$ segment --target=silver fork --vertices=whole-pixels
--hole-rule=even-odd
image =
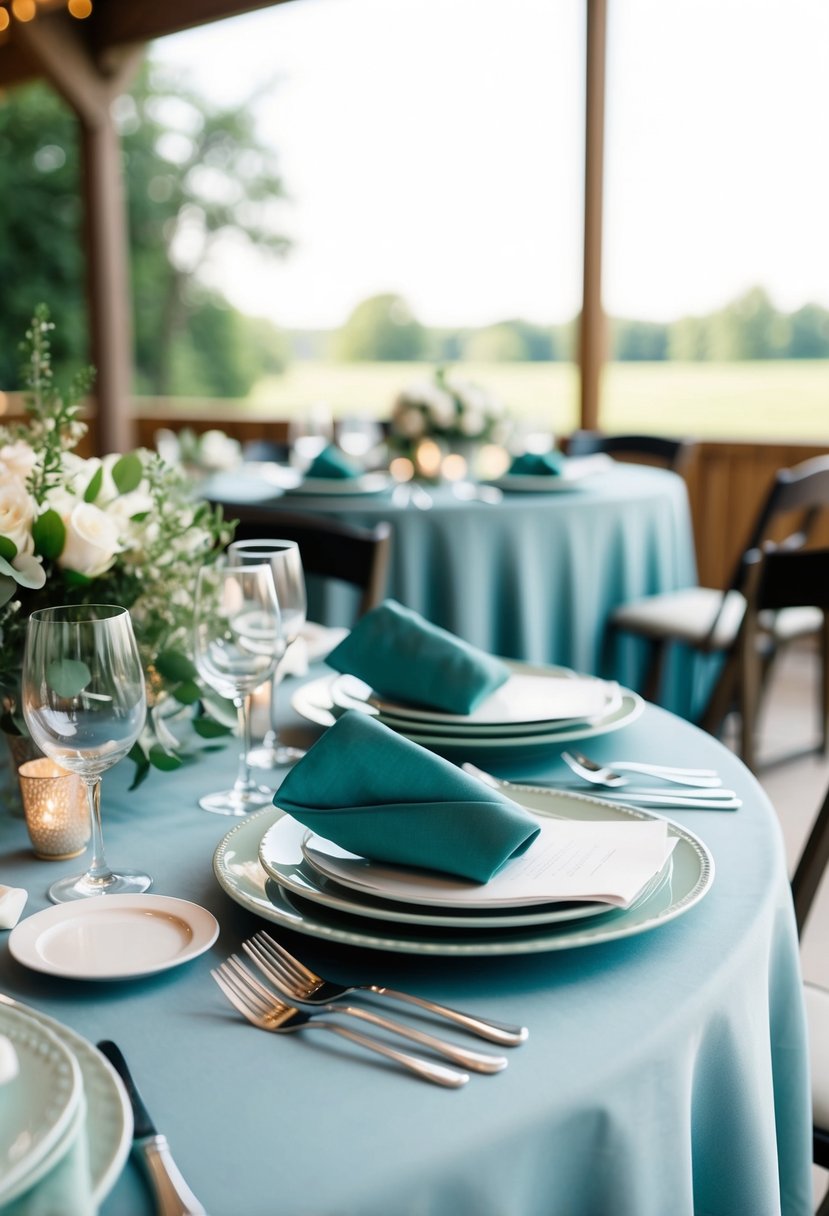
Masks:
[[[448,1088],[459,1088],[468,1082],[469,1074],[392,1047],[381,1040],[308,1013],[304,1013],[272,997],[262,997],[257,981],[248,972],[249,980],[244,980],[225,963],[211,971],[212,976],[230,1003],[253,1025],[268,1032],[281,1034],[310,1029],[327,1030],[396,1062],[422,1079]]]
[[[364,991],[412,1004],[444,1018],[471,1033],[502,1046],[516,1046],[528,1039],[528,1030],[524,1027],[511,1025],[483,1018],[451,1008],[411,994],[379,985],[368,984],[342,985],[323,978],[304,965],[264,931],[260,931],[250,940],[261,945],[272,965],[280,964],[280,974],[285,975],[284,984],[308,1003],[326,1005],[352,993]]]
[[[278,962],[272,962],[265,947],[253,939],[243,943],[243,949],[271,985],[276,988],[278,995],[309,1011],[321,1009],[328,1013],[351,1016],[408,1039],[443,1056],[459,1066],[479,1073],[492,1074],[506,1069],[508,1061],[505,1057],[485,1052],[478,1052],[446,1041],[426,1032],[385,1017],[366,1009],[347,1004],[321,1003],[317,1000],[305,1000],[301,991],[286,975]]]

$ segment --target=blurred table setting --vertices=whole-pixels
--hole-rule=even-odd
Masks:
[[[215,475],[202,485],[202,492],[234,519],[254,510],[262,526],[278,532],[280,511],[317,513],[366,528],[387,520],[393,532],[387,591],[394,599],[477,646],[502,656],[540,663],[560,663],[637,686],[647,654],[638,640],[617,638],[609,645],[604,632],[608,616],[619,604],[636,597],[693,585],[696,580],[692,529],[685,483],[677,475],[660,469],[603,462],[583,477],[562,481],[551,475],[515,476],[523,488],[509,493],[507,474],[494,485],[468,481],[431,484],[415,481],[397,483],[382,470],[349,477],[318,478],[293,490],[281,488],[255,474],[237,471]],[[312,616],[329,624],[351,624],[354,596],[346,589],[309,585]],[[676,652],[667,671],[664,700],[667,707],[690,716],[690,659]],[[486,491],[499,494],[496,502],[481,496]]]

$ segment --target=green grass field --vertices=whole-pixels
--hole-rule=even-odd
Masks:
[[[730,364],[618,363],[607,365],[603,385],[602,426],[610,432],[632,431],[740,440],[753,439],[829,442],[829,360],[819,361],[774,361]],[[301,412],[316,402],[327,402],[336,416],[355,411],[386,417],[399,387],[430,372],[421,365],[385,363],[367,364],[297,363],[285,375],[261,381],[244,404],[245,411],[284,419]],[[578,375],[571,364],[456,364],[454,370],[499,394],[514,417],[541,420],[558,434],[568,434],[578,423]]]

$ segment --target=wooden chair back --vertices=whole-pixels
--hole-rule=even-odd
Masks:
[[[693,442],[685,439],[675,439],[650,435],[604,435],[597,431],[577,430],[570,437],[567,444],[567,455],[580,456],[604,452],[614,456],[628,457],[632,461],[657,465],[679,473],[683,472],[693,451]]]
[[[391,544],[391,526],[385,520],[368,529],[322,517],[286,511],[269,506],[223,500],[215,504],[221,506],[226,519],[236,521],[235,539],[246,540],[281,538],[296,541],[299,547],[304,570],[308,574],[339,580],[357,587],[362,593],[359,601],[358,617],[379,604],[385,595]]]

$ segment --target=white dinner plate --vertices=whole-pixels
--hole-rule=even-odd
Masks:
[[[536,749],[576,740],[594,737],[620,729],[634,721],[644,711],[644,700],[632,690],[620,689],[620,699],[607,715],[594,722],[541,730],[484,732],[480,730],[473,735],[444,731],[410,728],[402,729],[392,718],[383,718],[384,723],[411,740],[435,751],[462,754],[468,760],[473,753],[506,751],[511,755],[532,755]],[[329,675],[304,683],[294,692],[291,703],[296,712],[307,720],[324,727],[333,725],[341,709],[333,699],[332,690],[337,676]]]
[[[9,936],[9,950],[17,961],[33,970],[73,979],[112,980],[145,976],[177,966],[198,956],[212,945],[219,933],[218,922],[208,910],[188,901],[160,895],[106,895],[98,897],[54,905],[21,921]]]
[[[469,714],[456,714],[411,705],[376,692],[363,681],[349,675],[340,676],[333,685],[332,698],[340,705],[342,694],[350,701],[363,701],[384,716],[430,728],[434,726],[473,731],[481,728],[556,727],[569,723],[590,721],[606,715],[619,692],[616,684],[594,677],[580,677],[571,671],[508,660],[504,660],[511,673],[506,681]]]
[[[312,835],[304,826],[284,812],[264,834],[259,846],[259,861],[268,875],[284,889],[313,903],[355,916],[385,921],[449,928],[512,928],[525,925],[552,924],[606,914],[610,909],[607,905],[595,903],[546,904],[513,909],[430,907],[410,902],[404,907],[397,901],[387,900],[352,887],[346,888],[315,866],[314,857],[306,851],[306,838]]]
[[[257,860],[262,836],[283,813],[273,806],[244,819],[223,838],[214,855],[214,873],[222,889],[237,903],[270,922],[313,937],[362,948],[431,956],[503,956],[554,951],[597,944],[637,935],[671,921],[693,907],[710,889],[714,872],[713,860],[706,846],[683,826],[669,821],[669,834],[676,836],[669,879],[634,907],[570,924],[514,928],[454,930],[415,924],[382,924],[298,900],[269,877]],[[580,796],[593,805],[596,819],[608,812],[609,802]],[[543,807],[550,791],[532,792],[533,805]]]
[[[0,1000],[51,1031],[74,1055],[79,1065],[86,1102],[85,1129],[93,1204],[98,1207],[109,1193],[120,1174],[130,1151],[133,1132],[133,1119],[131,1107],[124,1085],[107,1059],[86,1039],[55,1019],[0,994]],[[84,1131],[73,1122],[62,1138],[26,1185],[31,1186],[61,1159],[70,1146],[75,1135]],[[83,1123],[83,1111],[80,1107],[77,1118]]]
[[[82,1107],[83,1087],[79,1064],[70,1050],[49,1028],[29,1018],[17,1008],[0,1003],[0,1032],[10,1040],[16,1052],[19,1067],[17,1076],[4,1084],[0,1090],[0,1207],[4,1206],[36,1182],[52,1158],[53,1151],[74,1124]]]
[[[304,478],[296,485],[285,490],[285,497],[303,496],[324,497],[345,497],[380,494],[389,490],[395,482],[388,473],[380,472],[371,472],[352,478]]]

